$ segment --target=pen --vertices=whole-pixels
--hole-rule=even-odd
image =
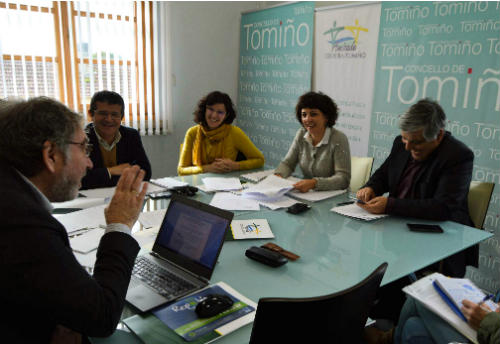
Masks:
[[[478,304],[479,306],[483,304],[485,302],[493,298],[494,296],[493,294],[489,294],[485,296]]]
[[[337,203],[337,206],[347,205],[355,203],[354,201],[349,201],[345,202]]]

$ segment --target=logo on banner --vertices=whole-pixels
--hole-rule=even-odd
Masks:
[[[354,25],[338,26],[335,20],[332,27],[322,34],[329,37],[328,42],[331,47],[331,52],[326,54],[326,58],[366,58],[366,52],[359,49],[360,35],[363,32],[369,32],[368,28],[359,25],[359,22],[356,18]]]

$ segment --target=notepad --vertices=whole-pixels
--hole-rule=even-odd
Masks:
[[[313,202],[319,201],[338,196],[347,192],[346,188],[345,190],[335,190],[321,191],[317,191],[311,190],[308,192],[303,193],[297,190],[290,191],[288,194],[289,195],[300,200],[305,200]]]
[[[439,276],[434,280],[433,285],[443,299],[453,311],[465,321],[467,321],[461,310],[463,300],[469,300],[475,303],[481,302],[485,296],[484,292],[476,286],[475,286],[473,282],[466,278],[453,278],[443,277]],[[493,301],[489,300],[483,303],[488,306],[492,311],[496,310],[498,306]]]
[[[342,206],[338,206],[331,209],[333,212],[349,217],[366,221],[370,221],[382,218],[388,216],[387,214],[373,214],[353,203],[354,204],[350,204]]]
[[[232,211],[236,210],[249,211],[256,211],[260,210],[260,206],[258,202],[251,199],[247,199],[233,193],[229,192],[217,192],[211,200],[210,205],[218,208]]]
[[[239,178],[233,177],[228,178],[220,177],[208,177],[202,179],[207,191],[223,191],[238,190],[243,189]]]
[[[234,239],[255,239],[274,238],[274,234],[272,232],[267,219],[250,219],[246,220],[233,220],[231,223],[231,229]]]
[[[187,182],[183,182],[170,177],[163,177],[165,178],[152,179],[151,178],[150,183],[161,187],[169,189],[169,188],[180,187],[188,185],[188,183]]]
[[[267,170],[255,172],[244,174],[240,176],[242,179],[250,181],[256,183],[262,180],[268,176],[274,174],[274,169],[271,169]]]

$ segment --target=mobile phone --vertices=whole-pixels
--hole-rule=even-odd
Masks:
[[[366,202],[362,201],[364,200],[356,199],[356,202],[362,204],[366,204]]]
[[[408,223],[407,226],[409,227],[410,231],[420,232],[437,233],[443,233],[443,229],[438,225],[426,224],[418,224],[414,223],[412,224]]]
[[[149,195],[151,199],[157,200],[155,199],[161,199],[170,198],[172,194],[170,191],[161,191],[159,192],[153,193]]]

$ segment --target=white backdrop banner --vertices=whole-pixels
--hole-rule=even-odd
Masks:
[[[334,8],[320,11],[315,13],[315,49],[313,83],[313,89],[329,95],[338,105],[340,112],[336,127],[347,135],[350,143],[351,156],[367,156],[373,95],[373,88],[375,73],[381,6],[379,2],[362,6],[357,6],[342,8]]]

